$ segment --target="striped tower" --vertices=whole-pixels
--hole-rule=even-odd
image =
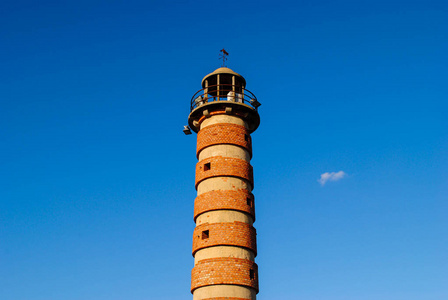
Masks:
[[[260,104],[254,95],[245,89],[246,81],[242,76],[228,68],[222,67],[202,79],[202,89],[193,96],[191,104],[191,112],[188,120],[190,128],[197,133],[197,154],[198,162],[196,166],[195,186],[197,191],[194,208],[194,218],[196,225],[193,235],[193,246],[192,253],[196,262],[192,270],[191,289],[194,300],[254,300],[258,291],[258,268],[254,260],[257,254],[256,239],[256,231],[253,225],[255,219],[254,198],[252,191],[254,187],[252,167],[250,161],[252,154],[252,142],[250,134],[258,127],[260,120],[257,109]]]

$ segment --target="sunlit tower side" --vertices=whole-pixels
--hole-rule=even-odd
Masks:
[[[257,254],[256,231],[253,225],[255,218],[254,198],[252,191],[254,187],[252,167],[250,161],[252,154],[252,140],[250,134],[256,130],[261,120],[257,111],[260,105],[255,96],[246,89],[246,81],[241,75],[224,66],[203,78],[201,90],[192,97],[190,114],[188,120],[189,126],[184,129],[185,134],[191,133],[190,129],[197,133],[197,158],[195,184],[197,191],[194,207],[194,219],[196,226],[193,235],[193,246],[194,266],[191,279],[191,290],[194,300],[254,300],[259,290],[258,277],[258,267],[254,260]]]

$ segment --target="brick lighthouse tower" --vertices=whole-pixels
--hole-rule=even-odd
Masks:
[[[193,247],[194,265],[191,278],[191,290],[194,300],[254,300],[258,291],[258,268],[254,260],[257,254],[256,239],[256,231],[253,225],[255,219],[254,198],[252,191],[254,187],[252,167],[250,161],[252,154],[252,142],[250,134],[256,130],[260,122],[260,118],[257,109],[260,105],[255,96],[245,88],[246,82],[243,76],[225,67],[221,67],[204,77],[201,90],[194,95],[191,102],[191,112],[188,119],[189,126],[183,132],[191,133],[190,129],[197,133],[197,159],[195,185],[197,192],[194,207],[194,218],[196,225],[193,235]]]

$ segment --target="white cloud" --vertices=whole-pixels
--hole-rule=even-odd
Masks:
[[[327,172],[320,175],[320,179],[317,180],[323,187],[327,181],[337,181],[347,176],[347,175],[344,171],[341,171],[337,172]]]

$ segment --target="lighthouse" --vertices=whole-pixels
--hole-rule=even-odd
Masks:
[[[253,169],[250,163],[253,154],[251,134],[258,128],[260,121],[258,110],[260,104],[254,94],[246,89],[246,81],[243,76],[226,67],[220,67],[202,79],[202,88],[192,97],[188,122],[183,131],[188,134],[194,131],[197,135],[195,187],[198,193],[194,203],[194,219],[196,226],[193,233],[193,241],[192,254],[194,258],[194,265],[191,275],[191,291],[194,300],[254,300],[259,290],[258,267],[255,261],[257,253],[256,230],[253,225],[255,221],[255,209]]]

